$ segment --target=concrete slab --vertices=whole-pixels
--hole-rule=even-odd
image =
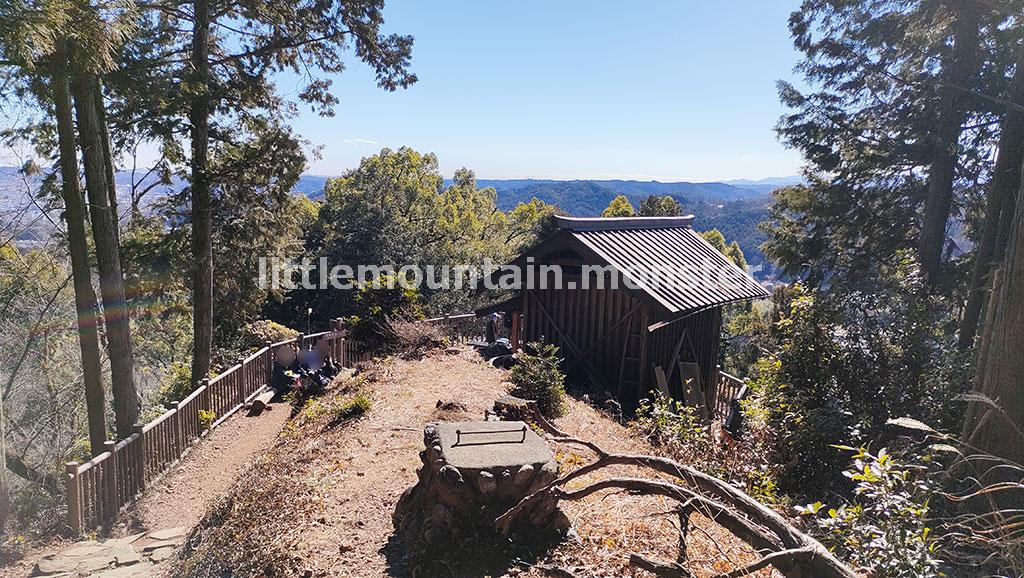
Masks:
[[[441,452],[445,461],[459,470],[486,470],[517,467],[527,464],[543,464],[553,459],[551,451],[546,443],[522,421],[469,421],[465,422],[441,422],[436,425],[441,442]]]

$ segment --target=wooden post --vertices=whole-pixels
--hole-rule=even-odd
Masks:
[[[519,350],[520,343],[519,342],[521,316],[521,312],[513,312],[512,315],[510,337],[510,343],[512,351],[515,352]]]
[[[210,388],[210,382],[209,378],[204,378],[201,382],[201,387],[204,388],[199,397],[200,406],[196,409],[202,409],[208,411],[213,411],[212,404],[212,394]],[[199,424],[200,435],[204,429],[201,421]],[[198,410],[194,413],[198,416]]]
[[[107,527],[112,524],[120,505],[118,497],[118,466],[117,461],[118,457],[115,450],[116,442],[110,440],[104,441],[104,451],[110,453],[103,467],[103,476],[104,490],[102,493],[104,497],[103,502],[103,525]]]
[[[137,472],[137,487],[139,492],[144,492],[146,488],[146,439],[144,431],[144,426],[141,424],[135,424],[132,431],[140,436],[135,440],[135,457]]]
[[[239,366],[237,380],[237,384],[238,404],[243,404],[249,393],[247,383],[247,372],[246,363],[244,358],[240,358],[238,362]]]
[[[79,536],[82,532],[81,490],[80,483],[80,479],[78,475],[78,468],[79,464],[76,462],[68,462],[65,467],[66,477],[66,501],[68,508],[68,521],[73,536]]]

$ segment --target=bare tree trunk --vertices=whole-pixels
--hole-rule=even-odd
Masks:
[[[105,403],[101,375],[101,363],[98,332],[99,309],[92,282],[88,254],[88,244],[85,226],[85,206],[80,189],[72,108],[66,55],[58,54],[54,64],[52,88],[58,138],[62,186],[61,190],[65,206],[65,220],[67,224],[68,240],[77,313],[78,336],[82,361],[91,453],[95,456],[103,452],[103,444],[107,437],[105,418]]]
[[[213,267],[211,217],[211,189],[208,163],[210,99],[208,79],[209,21],[210,13],[208,0],[195,0],[192,50],[191,57],[194,74],[196,94],[192,98],[189,115],[192,126],[191,192],[192,204],[192,237],[194,270],[193,289],[193,317],[194,337],[192,365],[192,381],[195,386],[208,375],[211,361],[213,321]]]
[[[984,404],[976,411],[980,416],[967,441],[982,450],[1016,463],[1024,463],[1024,381],[1024,292],[1024,204],[1017,203],[1003,269],[1003,274],[991,317],[992,322],[983,328],[983,338],[989,341],[988,347],[992,353],[978,370],[981,380],[981,393],[994,401],[998,408]]]
[[[929,169],[928,186],[919,240],[918,256],[922,269],[932,284],[939,269],[945,240],[946,225],[950,215],[953,197],[953,188],[958,156],[958,145],[964,113],[963,106],[965,87],[969,87],[977,67],[979,37],[978,30],[980,9],[973,0],[958,0],[949,4],[949,9],[954,11],[953,38],[954,46],[941,74],[942,82],[938,89],[939,102],[937,123],[933,137],[933,153]]]
[[[117,220],[109,204],[108,170],[105,165],[107,158],[96,95],[100,87],[97,75],[86,72],[79,75],[73,85],[75,107],[84,165],[93,235],[96,248],[107,340],[107,346],[110,360],[116,431],[119,438],[130,436],[139,415],[139,400],[134,381],[130,322],[126,299],[116,230]]]
[[[98,114],[99,124],[103,146],[104,167],[106,172],[107,192],[111,215],[114,220],[114,234],[119,246],[119,215],[114,166],[110,144],[110,138],[107,123],[105,107],[100,83],[96,82],[94,91],[95,105]]]
[[[1019,50],[1016,70],[1010,90],[1010,104],[1002,122],[998,156],[986,201],[985,217],[981,237],[975,252],[975,260],[970,289],[959,331],[958,342],[959,349],[967,349],[974,342],[987,289],[991,286],[990,275],[994,265],[1001,260],[1005,251],[1005,242],[999,247],[997,241],[1004,210],[1012,215],[1014,202],[1021,185],[1021,173],[1024,162],[1024,114],[1020,107],[1024,107],[1024,45]]]

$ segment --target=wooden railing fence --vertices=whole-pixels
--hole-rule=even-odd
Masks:
[[[728,414],[730,405],[733,400],[740,396],[741,391],[745,385],[745,381],[729,374],[723,371],[719,368],[716,374],[714,397],[714,412],[716,417],[723,420]]]
[[[422,320],[421,323],[436,325],[448,337],[452,340],[453,344],[460,345],[472,341],[485,341],[487,317],[479,317],[473,313],[469,313],[426,319]]]
[[[123,441],[105,441],[103,452],[83,464],[72,462],[66,464],[66,498],[69,526],[75,534],[109,524],[119,512],[145,490],[146,486],[175,465],[193,444],[249,402],[270,383],[275,348],[296,342],[301,346],[319,339],[327,339],[333,357],[345,368],[370,359],[359,343],[347,338],[344,331],[335,330],[269,344],[248,356],[212,379],[204,380],[202,385],[154,420],[144,425],[136,425],[134,433]]]

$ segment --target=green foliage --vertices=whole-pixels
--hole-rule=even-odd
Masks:
[[[689,444],[699,440],[705,441],[706,428],[700,422],[695,409],[660,392],[651,392],[652,397],[641,399],[632,426],[646,439],[655,446],[662,446],[672,443]]]
[[[809,488],[845,489],[848,485],[839,474],[846,460],[833,446],[842,442],[864,444],[886,433],[888,419],[909,415],[926,421],[948,414],[956,385],[939,382],[940,374],[930,366],[932,337],[920,333],[930,314],[920,297],[919,277],[910,274],[901,281],[902,298],[859,293],[835,295],[797,284],[777,295],[777,319],[771,328],[771,338],[762,344],[770,354],[755,367],[753,385],[764,406],[770,409],[772,426],[780,436],[776,461],[786,465],[779,485],[785,492],[805,495]]]
[[[241,331],[242,337],[242,344],[249,348],[257,349],[262,347],[269,343],[274,343],[283,341],[297,337],[299,332],[274,321],[264,319],[252,322],[244,326]]]
[[[372,408],[372,400],[365,394],[360,392],[351,396],[331,395],[324,397],[306,399],[298,413],[286,426],[284,436],[289,437],[295,437],[310,434],[309,428],[313,427],[317,431],[335,427],[345,422],[362,416]]]
[[[700,233],[703,238],[717,250],[722,253],[725,254],[727,250],[727,244],[724,236],[718,229],[712,229],[701,233]]]
[[[870,569],[872,575],[926,578],[942,576],[940,543],[929,525],[929,502],[938,488],[928,475],[931,459],[910,457],[909,461],[902,462],[884,449],[874,455],[864,448],[856,449],[843,446],[839,449],[854,451],[853,464],[843,473],[855,483],[855,500],[831,509],[819,502],[796,508],[800,514],[815,517],[821,540],[842,558],[862,568]]]
[[[211,410],[201,409],[198,412],[198,417],[201,429],[203,430],[210,429],[217,417],[215,412]]]
[[[782,501],[776,486],[777,467],[772,466],[768,459],[774,438],[764,418],[764,412],[755,401],[744,402],[746,419],[743,438],[728,446],[720,442],[717,433],[710,424],[701,423],[695,409],[660,392],[651,392],[651,397],[642,399],[630,428],[662,452],[681,462],[691,464],[705,472],[715,475],[745,489],[749,494],[766,503],[778,503]]]
[[[620,194],[613,199],[600,215],[605,218],[616,217],[631,217],[636,215],[636,211],[628,199],[628,198]]]
[[[724,254],[735,264],[741,269],[748,272],[748,265],[742,250],[736,241],[733,241],[727,248]]]
[[[376,280],[361,284],[356,292],[355,307],[356,314],[346,318],[353,337],[378,351],[393,351],[401,344],[401,337],[395,333],[394,324],[397,320],[414,320],[423,318],[422,298],[417,287],[413,286],[407,279],[386,275]]]
[[[415,265],[425,271],[431,266],[439,277],[445,268],[455,265],[480,265],[485,258],[502,263],[552,231],[550,217],[555,211],[554,207],[536,200],[519,204],[506,213],[496,208],[496,191],[492,188],[479,188],[471,170],[459,169],[450,185],[445,187],[436,156],[404,147],[397,150],[383,149],[377,154],[363,159],[360,166],[326,183],[324,201],[307,233],[305,254],[313,259],[324,256],[331,265],[394,265]],[[287,319],[311,307],[321,326],[331,317],[359,314],[354,291],[297,291],[290,292],[287,300],[273,316],[278,319]],[[482,297],[470,289],[463,275],[464,287],[444,291],[425,287],[422,292],[423,306],[434,313],[465,312],[480,304]],[[356,279],[364,283],[372,279]]]
[[[185,398],[194,390],[191,380],[191,364],[186,362],[180,362],[170,365],[163,381],[155,393],[155,400],[158,405],[156,416],[162,413],[163,409]]]
[[[673,197],[666,195],[664,196],[650,195],[641,202],[639,209],[639,214],[646,217],[679,216],[683,213],[682,206]]]
[[[748,268],[747,262],[743,252],[738,243],[734,241],[730,244],[727,244],[725,237],[718,229],[712,229],[700,233],[703,238],[716,249],[731,260],[731,261],[746,272]]]
[[[526,345],[526,350],[517,354],[517,361],[509,375],[510,386],[509,393],[514,396],[536,401],[539,409],[544,416],[552,418],[562,415],[566,408],[565,377],[560,368],[561,358],[558,357],[559,350],[558,346],[537,342],[533,342]],[[536,353],[526,353],[531,350]]]

